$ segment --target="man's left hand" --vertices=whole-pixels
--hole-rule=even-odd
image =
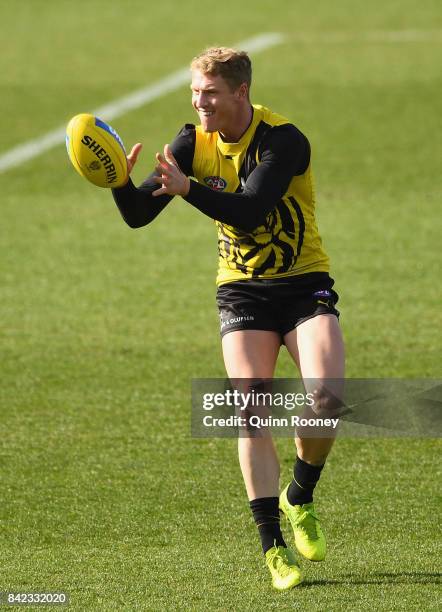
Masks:
[[[187,196],[190,188],[190,180],[180,169],[176,160],[173,155],[169,145],[166,144],[164,148],[164,156],[160,153],[156,154],[157,165],[155,169],[160,176],[154,177],[154,180],[162,186],[160,188],[153,192],[153,196],[158,196],[163,194]]]

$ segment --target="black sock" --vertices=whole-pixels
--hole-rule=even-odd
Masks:
[[[250,507],[252,511],[254,519],[259,531],[264,554],[275,545],[286,547],[280,528],[279,503],[278,497],[264,497],[250,501]]]
[[[314,501],[313,500],[313,492],[319,478],[324,465],[320,466],[316,466],[308,464],[298,457],[297,457],[294,468],[294,478],[287,491],[287,499],[291,505],[300,505]]]

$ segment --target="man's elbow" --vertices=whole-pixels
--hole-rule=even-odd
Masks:
[[[132,229],[137,229],[142,227],[147,224],[144,223],[136,222],[131,221],[133,222],[128,222],[127,225]]]
[[[244,206],[241,212],[241,217],[236,227],[247,233],[251,233],[259,227],[265,225],[268,214],[267,202],[255,194],[251,193],[249,195],[249,201],[247,202],[247,206]]]
[[[258,227],[259,227],[260,223],[256,223],[255,221],[251,222],[249,221],[242,221],[236,225],[237,229],[247,233],[251,233]]]
[[[251,215],[246,218],[239,221],[236,225],[237,228],[247,233],[251,233],[259,227],[265,224],[266,219],[266,215],[254,216]]]
[[[144,226],[148,224],[149,221],[147,221],[143,219],[133,217],[129,217],[123,216],[123,219],[128,226],[132,229],[136,229]]]

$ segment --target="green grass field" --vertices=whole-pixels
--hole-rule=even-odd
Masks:
[[[340,439],[330,457],[315,495],[331,551],[324,564],[305,564],[304,585],[284,595],[272,591],[243,487],[233,440],[197,440],[190,437],[190,379],[224,377],[215,304],[216,236],[214,223],[177,198],[151,226],[135,231],[124,225],[109,192],[94,187],[74,173],[63,145],[1,175],[1,269],[0,590],[68,591],[72,610],[316,610],[440,610],[438,532],[440,443],[434,439]],[[253,100],[288,116],[308,135],[312,145],[320,227],[340,296],[341,319],[347,346],[349,377],[438,378],[441,374],[440,247],[441,155],[440,118],[442,42],[442,11],[436,1],[280,1],[274,13],[267,1],[223,2],[215,6],[194,2],[0,0],[2,51],[0,55],[0,156],[12,147],[66,123],[73,114],[87,112],[173,72],[209,43],[232,44],[269,30],[285,34],[284,43],[254,56]],[[137,183],[151,170],[155,151],[171,140],[183,123],[195,121],[187,87],[112,121],[128,146],[141,140],[145,149],[133,175]],[[293,443],[279,439],[283,483],[291,476]],[[277,376],[295,376],[294,367],[282,352]]]

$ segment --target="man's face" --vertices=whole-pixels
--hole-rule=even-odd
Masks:
[[[247,96],[247,91],[242,85],[236,90],[232,91],[228,83],[219,75],[215,76],[203,73],[198,70],[193,70],[191,87],[192,93],[192,104],[199,116],[202,127],[205,132],[213,132],[217,131],[228,134],[235,124],[240,106],[244,101],[244,96]]]

